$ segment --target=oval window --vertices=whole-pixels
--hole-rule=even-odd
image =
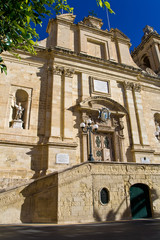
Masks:
[[[102,188],[104,189],[101,189],[100,194],[100,200],[102,204],[107,204],[109,201],[109,193],[107,189],[106,188]]]

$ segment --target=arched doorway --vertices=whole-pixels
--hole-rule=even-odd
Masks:
[[[92,148],[93,158],[97,161],[112,161],[123,162],[125,158],[124,147],[124,137],[123,132],[124,126],[123,121],[123,117],[128,114],[127,110],[121,105],[117,102],[109,98],[101,96],[93,96],[86,99],[77,106],[82,113],[82,122],[86,123],[90,118],[94,124],[98,124],[98,130],[92,134]],[[83,161],[87,161],[88,151],[89,147],[88,140],[88,135],[84,132],[82,136],[82,145]],[[110,116],[107,120],[102,118],[100,114],[108,112],[109,110],[109,116]]]
[[[149,187],[147,185],[143,184],[136,184],[130,187],[130,200],[131,208],[132,218],[135,219],[144,218],[148,218],[152,217],[151,207],[150,202],[149,191]]]

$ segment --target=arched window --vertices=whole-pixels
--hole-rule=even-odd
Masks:
[[[149,68],[151,68],[150,62],[148,57],[146,55],[143,60],[144,66],[145,66]]]
[[[141,68],[145,70],[147,69],[145,68],[150,68],[151,70],[151,66],[149,58],[146,54],[142,56],[141,61]]]
[[[109,192],[106,188],[102,188],[100,192],[100,202],[105,205],[106,204],[109,202]]]

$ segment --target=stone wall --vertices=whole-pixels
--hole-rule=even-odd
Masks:
[[[59,195],[58,220],[59,223],[66,222],[74,222],[97,221],[115,220],[126,219],[131,219],[130,200],[130,195],[129,190],[132,185],[139,183],[145,184],[150,188],[151,205],[153,217],[160,216],[159,212],[160,208],[160,201],[158,197],[160,190],[158,186],[160,180],[159,171],[160,173],[159,165],[146,165],[130,163],[132,164],[120,163],[119,164],[113,163],[104,163],[97,162],[93,163],[87,163],[83,164],[78,167],[67,170],[59,174]],[[107,205],[103,205],[100,200],[100,190],[103,188],[108,189],[109,195],[109,202]]]
[[[135,184],[139,183],[147,185],[149,189],[150,198],[151,202],[152,216],[154,218],[160,217],[160,201],[158,197],[160,193],[160,166],[155,164],[146,165],[131,163],[108,163],[94,162],[92,163],[84,163],[57,173],[51,174],[25,186],[14,189],[0,194],[0,223],[16,223],[20,222],[47,223],[82,223],[87,222],[131,219],[130,198],[130,187]],[[109,195],[109,202],[106,204],[102,204],[100,197],[100,192],[102,188],[107,188]]]

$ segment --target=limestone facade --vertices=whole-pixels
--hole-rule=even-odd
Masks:
[[[26,52],[17,51],[21,57],[20,61],[7,52],[3,57],[8,67],[8,76],[0,75],[0,173],[1,191],[0,200],[13,193],[20,197],[15,209],[18,220],[10,220],[6,216],[6,222],[71,222],[94,221],[99,219],[103,221],[109,219],[123,219],[123,212],[127,209],[126,217],[131,217],[129,198],[129,188],[135,184],[146,184],[150,190],[155,190],[159,195],[160,149],[160,80],[159,75],[160,36],[153,31],[145,36],[140,46],[130,55],[129,49],[130,41],[119,29],[101,30],[102,20],[89,16],[79,23],[74,25],[75,16],[71,14],[63,14],[49,21],[47,29],[49,36],[36,47],[37,55],[33,56]],[[87,163],[89,151],[89,144],[88,133],[82,131],[80,127],[81,122],[87,123],[88,118],[92,120],[92,124],[98,124],[98,130],[91,135],[92,150],[95,163],[91,164]],[[110,198],[108,205],[100,204],[98,194],[102,188],[108,189]],[[152,216],[156,216],[159,209],[159,202],[157,199],[154,204],[151,200]],[[108,110],[109,119],[101,118],[102,114],[106,115]],[[124,206],[118,211],[121,201]],[[20,102],[21,110],[16,108]],[[44,203],[48,201],[48,210]],[[7,204],[5,210],[10,204],[10,200]],[[45,186],[52,186],[50,190]]]
[[[160,217],[160,201],[159,197],[160,191],[159,185],[160,181],[159,168],[159,164],[139,164],[135,165],[134,163],[116,163],[98,162],[86,162],[56,173],[56,172],[36,180],[28,185],[24,185],[18,188],[0,194],[0,222],[3,223],[60,223],[84,223],[88,222],[132,219],[130,196],[130,187],[137,183],[147,185],[150,190],[150,199],[153,219],[154,218]],[[100,193],[103,188],[107,189],[109,193],[109,200],[108,204],[103,204],[101,201]]]

